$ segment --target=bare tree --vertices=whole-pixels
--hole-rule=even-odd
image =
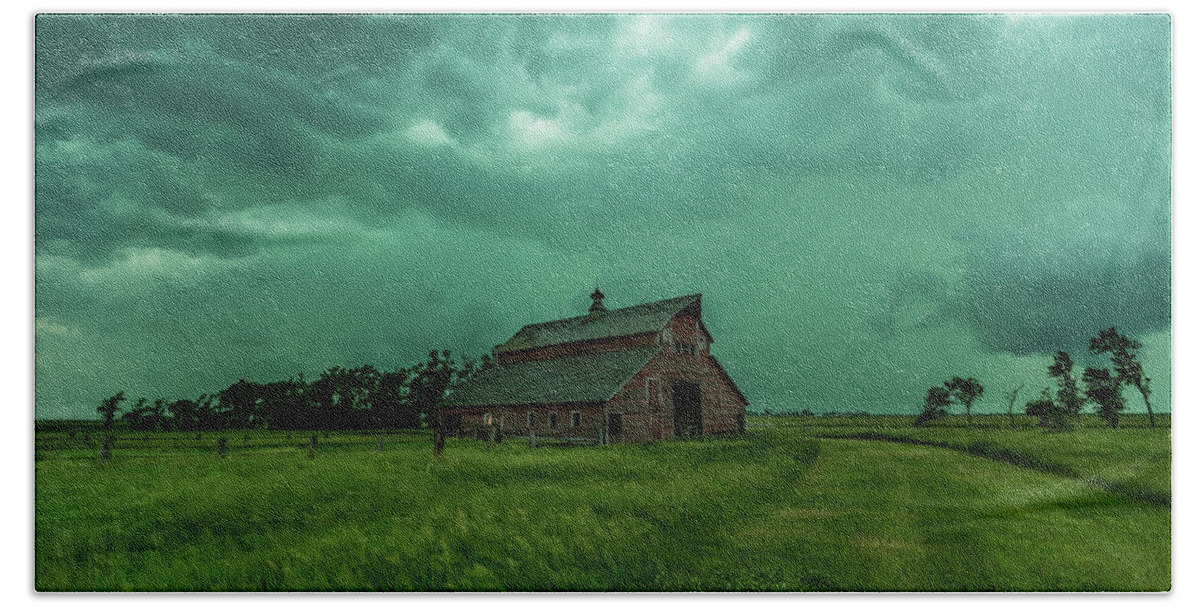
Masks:
[[[1013,429],[1017,427],[1014,412],[1014,406],[1018,393],[1024,386],[1023,384],[1005,394],[1008,400],[1008,410],[1010,421],[1010,425]]]

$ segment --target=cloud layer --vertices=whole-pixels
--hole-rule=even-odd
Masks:
[[[951,374],[973,374],[989,386],[1043,383],[1048,351],[1080,348],[1100,328],[1115,325],[1147,342],[1146,363],[1168,406],[1170,331],[1170,20],[1164,15],[1049,15],[179,16],[39,16],[36,25],[35,194],[37,415],[84,416],[113,391],[179,398],[219,389],[240,378],[267,380],[336,365],[404,366],[435,346],[479,355],[526,323],[580,313],[596,280],[617,306],[702,290],[721,359],[758,407],[911,411],[925,388]]]

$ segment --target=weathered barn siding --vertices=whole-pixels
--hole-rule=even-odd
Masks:
[[[746,407],[741,398],[724,377],[713,358],[707,354],[701,355],[679,354],[666,345],[607,405],[605,410],[610,413],[621,413],[624,430],[623,438],[612,438],[613,442],[639,442],[671,438],[675,436],[672,382],[691,382],[700,385],[703,431],[704,435],[737,432],[741,431],[741,417]],[[651,394],[647,386],[647,379],[657,379],[657,395]]]
[[[497,406],[489,408],[473,408],[461,411],[462,423],[459,435],[467,437],[486,437],[488,430],[484,417],[490,413],[498,433],[507,438],[528,436],[531,429],[527,424],[527,414],[531,412],[535,413],[535,424],[532,430],[539,437],[576,438],[600,438],[604,427],[604,417],[603,406],[596,404],[578,404],[546,405],[539,404],[526,406]],[[572,426],[571,415],[574,411],[580,413],[581,423],[579,427]],[[551,412],[557,414],[557,425],[553,428],[549,425]]]

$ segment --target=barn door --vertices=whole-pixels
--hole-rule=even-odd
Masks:
[[[703,434],[701,403],[701,394],[699,385],[695,383],[675,382],[672,386],[672,396],[674,416],[675,437],[688,437],[697,436]]]

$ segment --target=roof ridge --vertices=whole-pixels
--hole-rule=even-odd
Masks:
[[[660,304],[674,300],[680,300],[703,297],[701,293],[695,293],[686,295],[663,299],[655,301],[637,304],[605,311],[598,314],[603,315],[611,315],[614,313],[622,312],[637,308],[648,307]],[[538,327],[556,324],[596,316],[593,314],[585,314],[567,318],[528,324],[524,325],[522,329],[533,327]]]

